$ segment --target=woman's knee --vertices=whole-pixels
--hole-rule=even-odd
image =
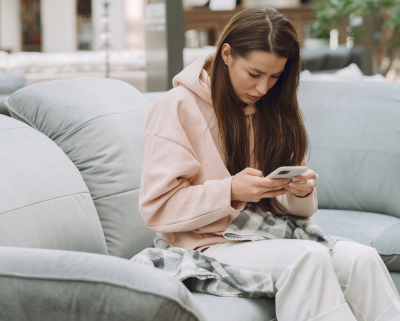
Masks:
[[[313,263],[319,266],[324,265],[324,264],[331,265],[331,260],[328,248],[316,242],[310,241],[304,241],[303,250],[303,256],[306,260],[310,260]]]
[[[367,272],[368,271],[376,271],[376,268],[379,264],[380,256],[374,248],[360,244],[361,243],[340,241],[334,246],[332,257],[332,261],[335,272],[339,282],[342,286],[347,286],[350,278],[353,280],[364,279]]]
[[[381,259],[375,248],[374,248],[354,242],[345,242],[339,241],[335,246],[334,251],[338,251],[335,254],[335,258],[343,262],[350,262],[353,267],[356,266],[363,268],[372,264],[376,264],[377,260]]]

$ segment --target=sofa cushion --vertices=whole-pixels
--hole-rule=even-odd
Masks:
[[[327,234],[332,235],[350,238],[362,244],[376,248],[388,268],[389,271],[400,272],[400,219],[392,216],[380,214],[353,211],[327,210],[320,209],[310,218],[323,229]]]
[[[252,299],[248,298],[226,297],[219,297],[201,293],[192,293],[195,300],[198,304],[206,317],[207,321],[222,321],[226,320],[233,321],[270,321],[275,320],[275,300],[267,298]]]
[[[372,83],[360,82],[346,83],[302,82],[299,98],[301,107],[304,111],[309,136],[311,144],[311,154],[308,163],[309,167],[319,174],[318,196],[320,208],[351,210],[364,212],[379,213],[400,217],[400,198],[395,196],[400,194],[400,153],[399,134],[400,112],[400,94],[399,85],[395,83]]]
[[[206,321],[199,308],[186,288],[180,281],[163,271],[115,257],[104,255],[66,251],[46,250],[0,247],[0,320],[39,321],[99,321],[152,320],[156,321],[169,320],[194,321]]]
[[[0,246],[30,247],[82,251],[107,254],[107,249],[103,232],[89,191],[77,169],[60,148],[47,137],[38,131],[21,122],[6,116],[0,115],[0,239]]]
[[[138,209],[138,203],[143,153],[143,134],[147,116],[151,105],[138,90],[126,83],[118,80],[98,78],[79,78],[45,82],[29,86],[12,95],[8,100],[8,107],[12,116],[23,121],[48,136],[66,153],[79,170],[90,191],[102,225],[107,243],[109,254],[126,258],[130,258],[143,249],[152,245],[156,234],[146,227]]]

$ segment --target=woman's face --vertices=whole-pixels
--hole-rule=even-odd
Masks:
[[[227,64],[231,81],[234,91],[241,101],[247,104],[252,104],[261,99],[268,91],[276,83],[284,69],[287,59],[279,57],[274,54],[261,51],[254,51],[246,58],[240,58],[235,59],[231,56],[230,45],[225,43],[222,49],[222,57]]]

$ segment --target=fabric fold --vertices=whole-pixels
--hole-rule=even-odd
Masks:
[[[155,248],[147,248],[133,257],[132,261],[161,269],[182,281],[191,291],[205,293],[218,296],[257,298],[262,297],[274,297],[277,291],[271,275],[237,268],[220,262],[195,250],[188,250],[174,246],[156,236],[154,242]],[[256,212],[249,208],[241,212],[223,233],[225,239],[239,241],[256,241],[272,239],[298,239],[318,242],[331,250],[339,238],[326,235],[321,228],[309,219],[290,215],[278,216],[270,212]]]

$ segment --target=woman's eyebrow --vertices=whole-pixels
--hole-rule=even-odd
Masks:
[[[260,74],[265,74],[265,73],[256,68],[253,68],[251,67],[249,68],[256,72]],[[281,71],[273,75],[278,75],[282,73],[283,73],[284,70]]]
[[[275,74],[274,73],[274,77],[276,75],[279,75],[283,73],[285,71],[283,70]]]
[[[251,67],[249,68],[256,72],[260,74],[265,74],[265,73],[256,68],[253,68]]]

